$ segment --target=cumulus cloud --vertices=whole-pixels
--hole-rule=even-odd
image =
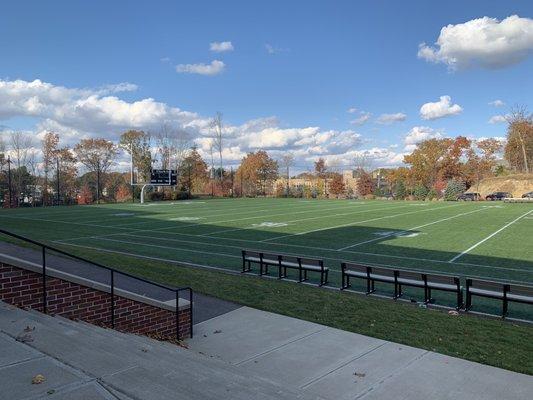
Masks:
[[[505,103],[501,100],[497,99],[497,100],[492,101],[488,103],[488,105],[496,107],[501,107],[505,105]]]
[[[488,121],[488,123],[493,124],[506,123],[508,119],[511,116],[507,115],[493,115]]]
[[[387,125],[397,122],[405,121],[406,117],[407,117],[405,113],[393,113],[391,114],[382,114],[377,118],[376,122],[380,124]]]
[[[414,150],[420,142],[430,139],[435,138],[442,138],[443,136],[441,132],[426,126],[415,126],[407,133],[404,139],[405,151],[410,152]]]
[[[512,15],[500,21],[495,18],[485,17],[471,20],[464,23],[454,25],[450,24],[442,28],[434,47],[429,46],[425,43],[419,44],[418,57],[430,62],[446,64],[452,70],[474,67],[489,68],[500,68],[515,64],[524,60],[533,52],[533,19]]]
[[[232,51],[235,49],[234,48],[231,41],[224,41],[222,42],[214,42],[210,43],[210,51],[219,53]]]
[[[420,109],[420,115],[422,119],[427,120],[432,120],[449,116],[456,115],[462,112],[462,107],[457,104],[451,104],[451,96],[440,96],[440,100],[437,102],[429,102],[422,105]]]
[[[199,63],[195,64],[180,64],[176,66],[176,72],[181,73],[197,74],[201,75],[212,76],[217,75],[223,72],[225,68],[225,64],[221,61],[217,60],[213,60],[210,64]]]
[[[350,121],[351,124],[359,126],[364,124],[371,118],[372,114],[369,112],[367,112],[361,111],[359,117],[355,118],[355,119]]]
[[[82,138],[101,137],[116,141],[121,133],[129,129],[140,129],[154,133],[164,124],[187,131],[202,155],[208,159],[212,139],[211,118],[177,108],[150,98],[127,101],[110,94],[104,94],[103,88],[91,89],[68,88],[37,80],[33,81],[15,80],[0,80],[0,123],[15,117],[29,117],[37,121],[30,132],[40,140],[46,132],[53,131],[60,134],[62,146],[72,146]],[[366,151],[360,149],[364,142],[362,136],[354,130],[326,130],[316,126],[284,127],[276,117],[268,117],[249,120],[239,125],[225,124],[224,128],[225,140],[223,158],[225,162],[237,164],[247,152],[265,149],[274,157],[278,157],[287,152],[294,154],[298,163],[306,163],[319,157],[335,157],[346,160],[355,152]],[[398,155],[390,149],[375,149],[371,151],[382,165],[389,165]]]

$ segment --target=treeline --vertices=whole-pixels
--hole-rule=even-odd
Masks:
[[[124,132],[117,143],[101,138],[82,139],[72,147],[60,146],[60,136],[50,131],[37,143],[27,134],[15,132],[0,138],[0,200],[6,208],[24,205],[83,204],[98,202],[130,201],[139,195],[140,186],[130,185],[130,173],[135,184],[148,183],[153,168],[178,170],[178,183],[176,187],[152,189],[148,196],[153,200],[182,199],[201,194],[216,196],[251,196],[274,195],[282,197],[350,197],[354,196],[429,199],[443,198],[452,199],[484,178],[511,172],[530,173],[533,163],[533,122],[531,114],[519,109],[509,117],[505,145],[499,140],[493,138],[474,140],[461,136],[454,138],[430,139],[419,143],[412,153],[404,157],[405,166],[389,169],[373,169],[367,158],[354,160],[352,181],[348,182],[339,172],[339,166],[322,158],[315,161],[311,171],[293,176],[294,158],[289,152],[276,160],[265,151],[261,150],[247,154],[236,168],[224,166],[222,154],[225,140],[221,117],[218,113],[213,120],[213,133],[206,161],[202,156],[187,132],[164,125],[155,135],[135,129]],[[300,184],[290,184],[291,179],[299,179]],[[131,159],[125,162],[124,153]]]

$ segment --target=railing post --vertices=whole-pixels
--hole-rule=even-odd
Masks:
[[[110,283],[111,291],[111,326],[114,330],[115,324],[115,305],[114,286],[114,270],[111,270],[111,285]]]
[[[189,288],[189,305],[190,323],[190,337],[192,340],[193,336],[193,292],[191,288]]]
[[[180,338],[180,329],[179,314],[179,289],[176,289],[175,293],[176,297],[176,312],[175,316],[176,320],[176,337],[179,342]]]
[[[46,247],[42,245],[42,280],[43,300],[43,313],[47,315],[47,298],[46,277]]]

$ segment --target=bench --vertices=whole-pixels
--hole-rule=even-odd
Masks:
[[[506,317],[508,313],[508,302],[515,302],[527,304],[533,304],[533,286],[519,285],[510,283],[506,283],[474,279],[466,279],[466,311],[470,310],[472,305],[472,297],[476,296],[495,299],[502,300],[502,318]]]
[[[352,263],[345,262],[341,263],[342,279],[342,285],[341,289],[346,289],[351,286],[350,281],[352,277],[366,280],[367,288],[366,294],[375,293],[375,282],[389,283],[394,285],[394,299],[401,298],[403,294],[402,288],[405,286],[421,288],[424,289],[424,302],[428,303],[432,301],[431,294],[432,290],[437,290],[455,293],[457,298],[457,309],[461,308],[463,304],[463,291],[461,286],[459,277],[444,275],[428,274],[416,271],[403,270],[399,270],[381,267],[376,267]]]
[[[278,279],[287,278],[287,269],[294,269],[299,271],[299,282],[303,282],[308,280],[308,271],[320,273],[320,286],[324,285],[328,282],[329,268],[324,266],[324,260],[298,256],[252,250],[242,250],[242,273],[250,272],[252,263],[259,264],[259,275],[264,275],[269,274],[268,267],[278,267]]]

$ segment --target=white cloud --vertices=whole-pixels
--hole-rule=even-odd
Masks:
[[[365,124],[371,117],[371,113],[362,111],[360,112],[360,116],[349,122],[353,125],[357,125],[359,126]]]
[[[492,101],[487,104],[495,107],[501,107],[505,105],[505,103],[501,100],[497,99],[497,100]]]
[[[382,114],[378,117],[376,121],[377,123],[386,125],[391,124],[398,122],[405,121],[406,117],[407,117],[405,113],[394,113],[390,114]]]
[[[443,137],[441,132],[425,126],[415,126],[407,133],[404,139],[405,151],[411,152],[415,149],[420,142],[430,139]]]
[[[204,157],[209,160],[209,150],[211,139],[210,117],[187,111],[147,98],[130,101],[123,100],[114,95],[106,95],[102,89],[87,89],[67,88],[36,80],[31,82],[20,80],[12,81],[0,80],[0,121],[18,117],[28,117],[37,121],[31,130],[37,139],[41,139],[46,132],[53,131],[60,134],[62,146],[72,146],[82,138],[101,137],[116,141],[121,133],[128,129],[140,129],[157,133],[163,123],[188,132]],[[224,161],[237,163],[247,152],[265,148],[274,158],[290,150],[300,162],[306,162],[307,157],[314,157],[334,155],[342,156],[358,150],[363,142],[361,135],[353,130],[325,130],[315,126],[285,127],[274,117],[249,120],[240,125],[225,124]]]
[[[432,120],[449,116],[456,115],[462,112],[462,108],[457,104],[451,104],[451,100],[450,96],[440,96],[440,100],[437,102],[428,102],[421,106],[420,111],[420,115],[422,119],[427,120]]]
[[[357,108],[353,107],[352,107],[348,109],[347,112],[348,113],[353,114],[357,112],[358,110]]]
[[[268,54],[274,54],[284,52],[288,52],[291,50],[287,48],[285,48],[277,47],[273,45],[266,43],[265,46],[265,48]]]
[[[200,63],[196,64],[180,64],[176,66],[176,72],[181,73],[197,74],[211,76],[219,74],[223,72],[225,68],[225,64],[221,61],[217,60],[214,60],[209,64]]]
[[[488,123],[493,124],[506,123],[508,118],[509,118],[509,115],[493,115],[488,121]]]
[[[210,51],[220,53],[225,52],[232,51],[235,49],[234,48],[231,41],[225,41],[221,42],[214,42],[210,43]]]
[[[533,52],[533,19],[513,15],[502,20],[486,17],[475,19],[456,25],[448,25],[442,28],[434,48],[423,43],[419,45],[418,57],[436,63],[444,63],[454,70],[472,67],[493,68],[500,68],[514,64],[524,60]]]

